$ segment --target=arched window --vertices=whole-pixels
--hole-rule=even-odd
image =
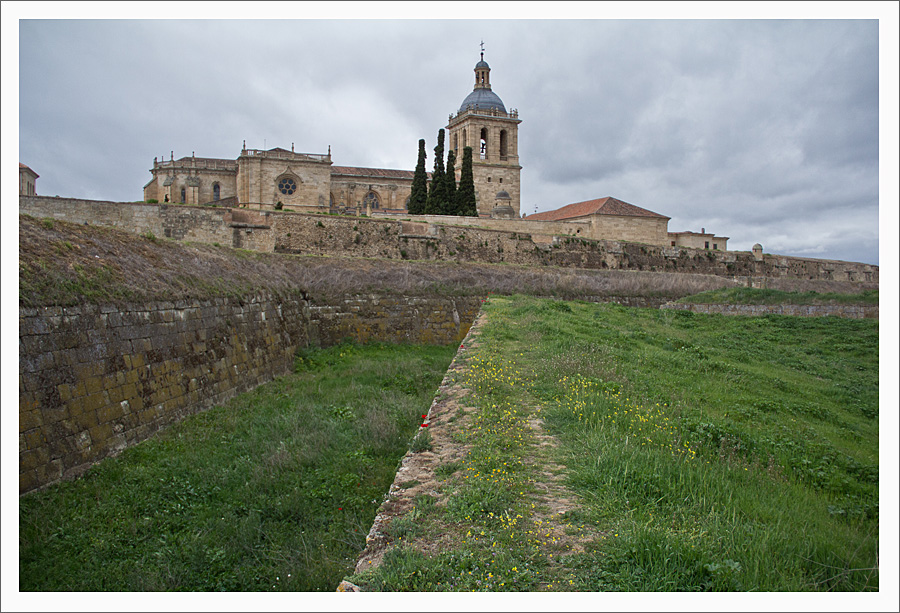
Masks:
[[[364,207],[370,207],[374,210],[379,208],[379,200],[377,194],[373,191],[369,191],[365,197],[363,203]]]
[[[458,133],[454,133],[453,136],[452,149],[456,151],[458,151]]]
[[[488,132],[486,128],[482,128],[480,135],[480,159],[487,159],[488,136]]]
[[[183,186],[181,189],[180,196],[180,203],[185,203],[186,199],[186,190]]]
[[[213,200],[216,201],[220,200],[220,186],[217,182],[213,186]]]
[[[501,130],[500,135],[500,142],[499,153],[502,160],[506,160],[508,153],[507,130]]]
[[[467,137],[467,133],[466,129],[462,129],[462,146],[464,147],[468,146]]]

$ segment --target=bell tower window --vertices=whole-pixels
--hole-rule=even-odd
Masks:
[[[506,160],[508,155],[508,139],[506,130],[501,130],[500,135],[500,142],[499,153],[501,160]]]
[[[213,200],[216,201],[220,200],[220,186],[217,182],[213,186]]]
[[[180,203],[185,203],[186,197],[186,189],[182,186],[180,193]]]
[[[480,159],[485,160],[487,157],[488,137],[488,133],[487,128],[482,128],[480,136]]]

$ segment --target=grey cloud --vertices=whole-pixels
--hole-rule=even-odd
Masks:
[[[546,210],[581,200],[611,195],[672,217],[671,230],[705,228],[732,237],[732,246],[747,248],[757,241],[787,249],[823,250],[817,257],[854,253],[862,261],[878,262],[878,42],[876,21],[681,21],[555,20],[335,21],[321,20],[219,21],[23,21],[20,27],[20,159],[40,173],[39,193],[126,200],[139,199],[154,155],[235,157],[244,139],[251,148],[295,145],[298,151],[324,152],[331,144],[336,164],[414,168],[418,138],[425,138],[430,163],[437,132],[471,90],[479,40],[484,39],[494,89],[507,106],[521,111],[522,211]],[[833,230],[853,227],[853,239]],[[804,233],[791,238],[780,227]]]

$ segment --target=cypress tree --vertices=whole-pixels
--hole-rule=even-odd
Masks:
[[[472,159],[473,153],[472,147],[466,146],[463,152],[461,174],[459,186],[455,194],[455,207],[457,215],[466,216],[478,216],[475,191]]]
[[[409,214],[419,215],[424,214],[428,197],[427,176],[425,168],[426,153],[425,152],[425,140],[420,138],[419,143],[418,159],[412,184],[408,208]]]
[[[446,205],[444,209],[444,214],[449,215],[458,215],[456,204],[456,193],[457,189],[456,185],[455,164],[455,151],[452,149],[448,151],[445,179],[445,189]]]
[[[425,214],[438,215],[443,214],[446,206],[445,188],[444,151],[444,130],[440,129],[438,135],[438,143],[434,150],[435,152],[434,167],[427,200]]]

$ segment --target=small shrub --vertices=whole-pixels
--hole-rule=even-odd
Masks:
[[[324,224],[320,221],[317,221],[316,224],[317,227],[321,227],[324,228]]]
[[[282,210],[283,208],[283,203],[280,201],[279,201],[275,204],[274,209],[277,210]]]
[[[431,435],[427,428],[421,428],[410,444],[410,450],[414,453],[419,453],[428,450],[432,450],[433,446],[432,445]]]
[[[158,203],[158,199],[152,198],[154,199],[149,199],[145,202],[152,204],[156,204]]]

